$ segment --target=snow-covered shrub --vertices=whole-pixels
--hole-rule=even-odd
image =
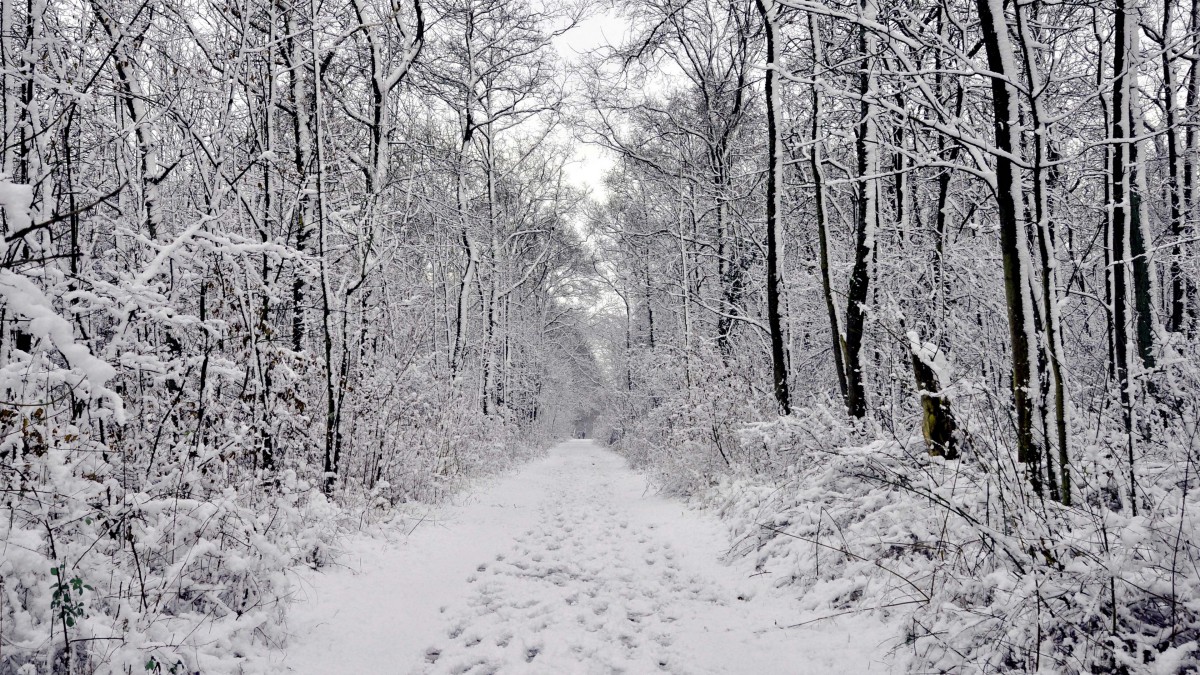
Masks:
[[[742,421],[760,414],[750,405],[727,370],[712,364],[696,363],[691,377],[708,384],[701,396],[698,390],[670,388],[656,389],[651,401],[642,400],[626,404],[629,411],[623,421],[625,426],[615,447],[627,456],[635,467],[649,470],[664,489],[674,494],[688,494],[708,486],[733,468],[753,464],[756,453],[746,453],[738,434]],[[673,371],[683,364],[657,364],[653,371],[645,364],[639,364],[641,370],[660,376],[683,376]]]
[[[238,397],[221,395],[243,372],[236,365],[207,352],[190,365],[207,371],[207,395],[182,382],[177,366],[140,337],[157,331],[232,338],[238,329],[186,315],[163,313],[163,298],[146,286],[129,295],[77,295],[71,312],[98,311],[128,324],[130,337],[107,345],[111,359],[97,357],[49,297],[64,298],[60,278],[34,280],[3,269],[0,276],[4,312],[19,322],[9,338],[0,387],[10,402],[1,411],[0,492],[3,496],[0,530],[0,618],[4,646],[0,672],[32,667],[39,672],[230,672],[251,650],[252,641],[281,642],[278,617],[291,589],[285,570],[292,565],[319,558],[328,547],[333,512],[321,494],[288,470],[269,483],[253,469],[255,435],[247,432]],[[153,393],[158,386],[202,405],[164,407]]]
[[[20,671],[78,673],[224,673],[257,668],[264,650],[282,647],[288,638],[282,618],[294,591],[288,570],[295,565],[326,565],[337,557],[340,533],[382,519],[403,500],[437,500],[469,477],[499,469],[539,448],[540,438],[500,415],[484,416],[469,396],[426,361],[406,370],[385,354],[355,393],[344,398],[343,459],[332,482],[321,464],[326,418],[308,411],[310,401],[325,402],[324,379],[313,357],[266,341],[239,270],[287,252],[271,245],[250,245],[185,233],[155,258],[143,254],[139,275],[104,266],[88,292],[71,290],[74,283],[52,268],[34,276],[0,268],[0,351],[0,627],[0,674]],[[112,254],[139,258],[141,242],[132,236],[114,238]]]
[[[895,652],[912,672],[1139,672],[1172,673],[1200,667],[1200,543],[1194,481],[1159,483],[1152,468],[1140,473],[1143,510],[1139,516],[1094,499],[1072,508],[1048,501],[1030,502],[1024,479],[999,464],[930,458],[916,442],[911,450],[891,441],[809,454],[776,482],[759,475],[725,479],[699,497],[729,521],[735,541],[734,555],[752,556],[761,570],[799,593],[802,606],[834,615],[846,611],[878,611],[896,625]],[[1094,479],[1082,461],[1080,481]]]

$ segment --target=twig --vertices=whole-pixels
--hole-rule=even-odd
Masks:
[[[762,524],[759,524],[762,528],[775,533],[811,543],[818,546],[830,549],[864,562],[870,562],[880,569],[891,574],[904,582],[915,590],[924,599],[923,602],[929,602],[929,596],[917,585],[906,577],[890,569],[877,560],[872,560],[855,554],[844,548],[839,548],[824,544],[818,541],[797,535]]]
[[[913,604],[923,604],[927,602],[927,599],[913,599],[875,607],[866,607],[848,610],[825,616],[819,617],[791,625],[781,627],[781,629],[789,629],[801,627],[815,622],[834,618],[845,615],[878,609],[884,609]]]

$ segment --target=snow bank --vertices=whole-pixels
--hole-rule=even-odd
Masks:
[[[998,468],[979,461],[949,461],[929,457],[918,442],[912,451],[893,441],[807,454],[776,479],[754,474],[724,477],[695,496],[729,523],[736,555],[749,557],[779,585],[801,590],[806,608],[848,612],[875,611],[895,628],[898,660],[912,672],[999,673],[1014,671],[1068,673],[1110,672],[1173,673],[1200,668],[1200,575],[1196,566],[1200,520],[1195,492],[1174,484],[1146,484],[1147,500],[1156,507],[1137,517],[1094,500],[1073,509],[1054,503],[1026,503],[1019,476],[997,476]],[[769,426],[777,437],[808,425],[783,422]],[[762,443],[763,424],[747,428],[746,442]]]

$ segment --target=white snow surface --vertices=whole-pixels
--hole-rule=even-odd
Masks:
[[[822,615],[802,612],[796,598],[773,586],[769,575],[756,575],[745,557],[727,564],[728,531],[716,518],[654,494],[645,478],[629,469],[623,458],[588,441],[566,441],[545,457],[446,508],[393,541],[363,536],[350,540],[344,566],[303,573],[301,597],[290,616],[291,641],[277,669],[298,674],[363,673],[886,673],[888,638],[896,633],[867,613],[821,620]]]

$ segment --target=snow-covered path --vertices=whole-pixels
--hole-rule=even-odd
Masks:
[[[572,441],[557,446],[550,454],[416,529],[406,540],[390,544],[364,538],[355,542],[357,574],[342,569],[307,576],[307,600],[293,609],[291,626],[295,635],[282,665],[287,672],[326,675],[333,673],[859,673],[886,671],[880,627],[871,617],[851,617],[785,629],[810,617],[798,614],[794,601],[772,587],[769,579],[720,561],[729,544],[720,522],[648,492],[645,479],[628,469],[622,458],[587,441]]]

